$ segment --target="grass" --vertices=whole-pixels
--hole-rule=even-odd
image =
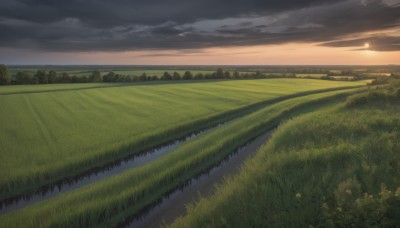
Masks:
[[[171,227],[290,227],[294,225],[298,227],[346,227],[397,226],[400,222],[400,172],[400,118],[398,114],[400,110],[400,99],[368,99],[368,103],[355,103],[349,102],[364,96],[368,98],[372,95],[365,94],[352,96],[344,103],[290,120],[278,129],[270,141],[259,150],[256,156],[247,162],[238,176],[229,178],[222,185],[218,186],[215,194],[209,198],[204,198],[189,207],[188,215],[177,220]]]
[[[199,83],[220,82],[225,80],[180,80],[178,81],[149,81],[139,82],[107,83],[80,83],[58,84],[49,84],[27,85],[16,85],[0,87],[0,95],[24,94],[33,93],[54,92],[73,91],[78,90],[93,89],[97,89],[113,87],[125,87],[149,85],[155,85],[176,84],[195,83]]]
[[[75,90],[90,89],[101,88],[114,87],[128,85],[128,86],[132,85],[131,83],[127,84],[121,83],[86,83],[82,84],[50,84],[42,85],[44,84],[38,85],[21,85],[5,86],[0,88],[0,95],[22,94],[27,93],[32,93],[51,92],[60,91]]]
[[[282,101],[259,110],[246,116],[219,127],[184,144],[180,147],[152,162],[135,169],[128,170],[120,175],[100,181],[77,190],[61,195],[50,200],[39,203],[13,213],[3,216],[0,222],[0,226],[11,227],[112,227],[124,221],[129,216],[138,212],[145,206],[155,201],[190,178],[216,163],[239,146],[277,125],[281,121],[299,113],[306,112],[327,104],[333,99],[337,99],[357,91],[357,89],[342,90],[309,95]]]
[[[392,74],[389,72],[383,72],[381,73],[364,73],[365,75],[370,76],[389,76]]]
[[[326,76],[326,74],[296,74],[296,77],[303,78],[308,78],[306,77],[315,78],[320,78]]]
[[[0,158],[2,162],[0,181],[0,199],[35,189],[40,186],[74,175],[126,155],[141,151],[217,122],[237,116],[236,110],[261,101],[276,99],[283,96],[319,89],[361,85],[361,82],[353,83],[333,82],[313,80],[273,79],[275,80],[226,81],[209,83],[196,83],[149,85],[87,89],[81,89],[78,84],[77,90],[0,95],[0,116],[7,121],[2,122],[0,134]],[[25,90],[30,91],[31,87],[24,85]],[[25,91],[18,88],[19,93]]]
[[[336,79],[347,80],[345,79],[350,80],[354,79],[354,76],[330,76]]]

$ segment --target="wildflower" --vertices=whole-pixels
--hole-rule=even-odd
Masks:
[[[301,194],[300,193],[296,193],[296,195],[295,195],[297,199],[300,199],[301,198]]]

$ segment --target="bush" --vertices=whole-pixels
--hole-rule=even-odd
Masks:
[[[365,227],[380,226],[391,227],[400,224],[400,186],[394,192],[389,190],[382,184],[380,193],[376,196],[365,193],[361,196],[357,198],[353,196],[352,191],[353,187],[360,188],[360,184],[355,180],[350,179],[340,183],[335,193],[339,192],[340,194],[336,196],[334,204],[329,207],[327,203],[324,203],[322,207],[323,211],[324,222],[323,226],[348,227]],[[343,186],[347,186],[344,189]]]

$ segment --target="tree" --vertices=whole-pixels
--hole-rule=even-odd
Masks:
[[[78,76],[74,75],[71,77],[71,83],[78,83],[79,81],[79,80]]]
[[[42,70],[38,70],[34,76],[35,77],[36,77],[39,84],[48,84],[48,76],[46,72]]]
[[[37,77],[31,77],[30,80],[30,84],[38,84],[39,82]]]
[[[0,65],[0,85],[9,85],[11,82],[11,77],[8,69],[5,65],[1,64]]]
[[[197,73],[199,74],[196,74],[194,78],[197,79],[203,79],[204,77],[205,76],[201,73]]]
[[[161,80],[172,80],[172,76],[167,72],[164,72],[164,73],[161,78]]]
[[[139,78],[140,81],[146,81],[148,78],[146,73],[144,71],[141,76]]]
[[[260,71],[258,70],[256,71],[254,76],[256,77],[254,78],[260,78],[262,75]],[[284,73],[284,75],[285,75],[285,74]]]
[[[109,73],[103,76],[103,82],[114,82],[115,80],[115,73],[113,72],[109,72]]]
[[[22,85],[31,84],[32,82],[32,76],[26,72],[19,71],[16,76],[16,83],[20,85]]]
[[[234,71],[233,76],[233,78],[237,79],[240,78],[240,75],[238,71]]]
[[[222,69],[223,68],[218,68],[215,75],[215,78],[220,79],[224,78],[224,73]]]
[[[119,75],[119,77],[116,82],[126,82],[127,81],[127,77],[124,75]]]
[[[51,84],[55,83],[56,82],[57,74],[55,71],[50,71],[48,75],[48,83]]]
[[[181,78],[180,74],[178,72],[174,72],[172,78],[174,80],[180,80]]]
[[[90,76],[89,75],[89,80],[87,81],[92,82],[100,82],[102,81],[101,72],[97,70],[95,70],[95,72],[94,70]]]
[[[82,76],[78,77],[78,82],[81,83],[87,83],[88,82],[88,78],[85,76]]]
[[[191,80],[193,77],[192,73],[190,71],[186,71],[184,74],[183,79],[187,80]]]
[[[206,73],[204,76],[205,79],[215,79],[216,77],[215,78],[216,73],[215,72],[211,74],[210,73]]]
[[[230,79],[231,77],[231,73],[229,71],[225,71],[224,74],[224,78],[226,79]]]
[[[70,83],[71,82],[71,78],[69,74],[67,73],[63,73],[62,76],[62,80],[61,78],[62,83]]]

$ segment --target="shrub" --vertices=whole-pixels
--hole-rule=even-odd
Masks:
[[[335,203],[329,207],[327,203],[324,203],[322,207],[323,211],[324,222],[323,226],[348,227],[361,227],[382,226],[391,227],[400,224],[400,186],[394,192],[389,190],[382,184],[380,193],[376,196],[366,193],[359,197],[353,197],[352,194],[351,189],[355,187],[356,189],[360,187],[359,183],[355,180],[350,179],[340,183],[335,193]]]

